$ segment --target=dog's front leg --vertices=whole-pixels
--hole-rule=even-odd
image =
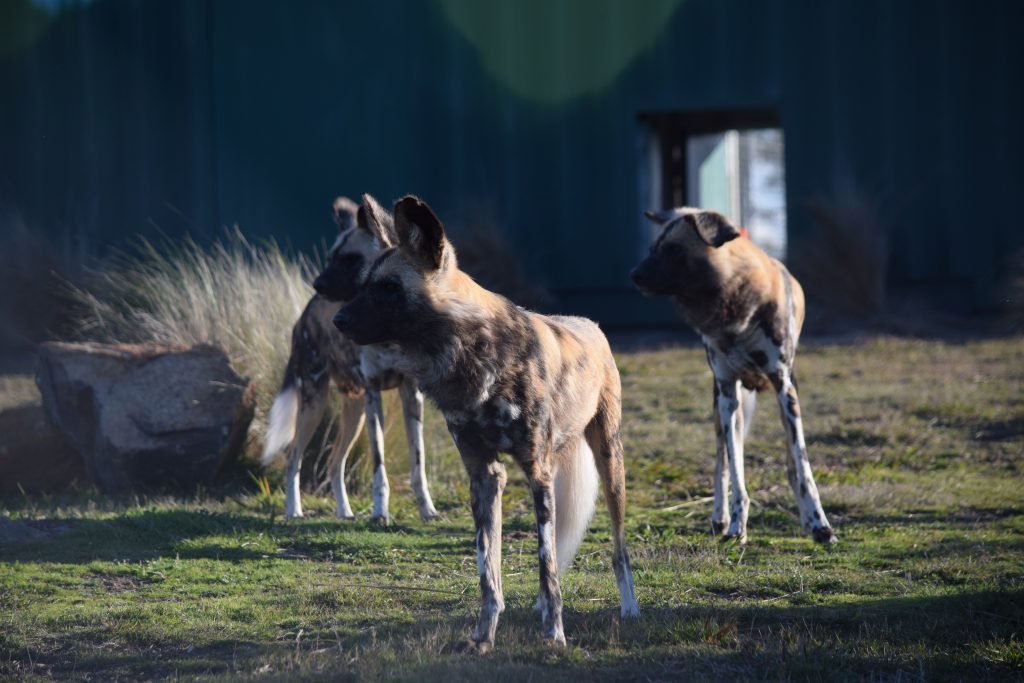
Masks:
[[[427,484],[423,427],[424,398],[415,381],[407,378],[403,382],[399,389],[402,402],[406,434],[409,449],[410,471],[410,482],[418,503],[420,518],[425,521],[436,518],[438,514],[432,501]]]
[[[565,647],[566,642],[562,622],[562,600],[558,575],[555,531],[556,527],[556,510],[553,477],[549,467],[545,467],[536,462],[525,466],[534,503],[538,534],[539,575],[543,638],[553,644]]]
[[[724,537],[738,539],[741,543],[745,543],[749,506],[749,499],[745,486],[743,442],[743,414],[740,409],[739,396],[739,382],[734,380],[716,381],[718,390],[718,425],[722,434],[731,482],[730,511],[731,522]]]
[[[376,387],[367,387],[365,395],[365,409],[367,428],[372,455],[374,472],[373,481],[373,498],[371,518],[387,524],[389,517],[389,484],[385,468],[384,453],[383,420],[383,409],[380,390]]]
[[[476,530],[477,561],[481,594],[481,608],[477,624],[468,647],[472,652],[485,653],[493,648],[499,616],[504,610],[501,569],[502,494],[507,480],[505,468],[497,459],[497,454],[484,451],[466,452],[460,444],[460,452],[470,478],[471,506]]]
[[[787,462],[787,472],[791,487],[798,503],[802,527],[805,532],[810,533],[816,542],[828,544],[838,540],[824,513],[807,454],[798,394],[795,379],[790,368],[780,364],[779,370],[771,377],[779,402],[781,419],[786,432],[789,455]]]

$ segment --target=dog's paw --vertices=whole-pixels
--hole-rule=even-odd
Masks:
[[[829,545],[837,543],[839,539],[831,527],[819,527],[811,531],[813,540],[817,543],[825,545]]]
[[[563,633],[559,633],[552,636],[545,636],[543,639],[543,644],[553,649],[557,649],[561,650],[567,647],[566,640]]]
[[[737,543],[744,546],[747,542],[747,535],[745,531],[742,532],[729,532],[722,535],[720,539],[722,543]]]
[[[420,515],[421,521],[427,522],[428,521],[432,521],[437,519],[441,516],[437,511],[431,508],[430,510],[425,511],[421,510]]]
[[[716,536],[724,535],[728,527],[728,521],[719,521],[711,520],[711,533]]]
[[[493,643],[488,641],[477,641],[472,639],[468,639],[455,643],[452,649],[456,654],[473,655],[483,655],[489,653],[493,648]]]

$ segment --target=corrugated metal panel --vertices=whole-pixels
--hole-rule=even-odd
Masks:
[[[669,0],[656,4],[580,0],[508,2],[477,0],[276,3],[233,0],[150,1],[108,0],[62,10],[32,42],[0,52],[0,157],[0,201],[46,231],[75,233],[88,243],[114,243],[155,223],[168,232],[216,233],[220,223],[237,223],[252,233],[285,236],[304,248],[331,231],[327,208],[334,194],[370,191],[387,200],[410,191],[426,197],[453,225],[482,213],[492,214],[531,274],[560,294],[556,307],[596,315],[609,322],[673,320],[667,308],[635,298],[626,276],[646,236],[638,222],[637,155],[639,113],[777,107],[785,131],[790,243],[816,234],[804,207],[809,199],[855,194],[876,208],[892,242],[890,278],[894,286],[927,283],[959,288],[973,305],[992,303],[1006,254],[1023,243],[1016,202],[1021,186],[1024,42],[1015,39],[1024,8],[1014,1],[747,2],[739,0]]]

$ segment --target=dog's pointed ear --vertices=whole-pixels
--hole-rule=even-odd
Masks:
[[[349,197],[339,196],[333,202],[332,209],[334,220],[340,232],[344,232],[357,225],[357,214],[359,207]]]
[[[442,223],[427,204],[415,196],[407,195],[399,200],[395,205],[394,212],[396,232],[400,248],[425,270],[432,271],[440,269],[443,263],[446,240]]]
[[[669,222],[678,216],[679,212],[675,209],[668,209],[658,211],[648,210],[644,211],[644,216],[653,223],[660,226]]]
[[[739,229],[735,226],[723,215],[715,211],[701,211],[685,215],[685,218],[693,225],[699,237],[711,247],[718,248],[741,235]]]
[[[358,216],[359,226],[374,236],[381,248],[386,249],[396,245],[397,241],[394,224],[394,220],[391,214],[379,204],[375,198],[368,194],[363,194]]]

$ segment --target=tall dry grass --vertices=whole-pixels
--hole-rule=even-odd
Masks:
[[[291,329],[313,292],[309,284],[317,269],[314,258],[287,256],[272,240],[260,245],[252,243],[236,228],[210,247],[203,247],[190,238],[175,241],[168,239],[156,244],[140,239],[137,256],[123,256],[104,269],[92,272],[81,286],[73,287],[73,294],[83,311],[77,322],[76,337],[97,341],[193,345],[201,343],[216,344],[225,350],[237,370],[254,384],[257,400],[256,416],[249,435],[259,440],[264,432],[266,415],[278,389],[289,354]]]

